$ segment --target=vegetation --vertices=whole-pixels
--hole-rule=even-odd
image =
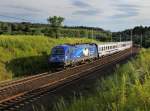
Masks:
[[[54,34],[57,39],[59,37],[60,29],[61,25],[62,27],[62,23],[64,20],[64,18],[59,16],[60,17],[55,16],[54,17],[50,17],[46,20],[49,22],[51,27],[52,27],[52,31]]]
[[[132,29],[128,29],[124,31],[120,32],[117,32],[113,33],[113,38],[115,41],[117,41],[115,40],[120,41],[120,36],[122,41],[128,40],[131,40],[131,35],[132,33],[134,43],[141,45],[141,46],[146,48],[150,47],[150,27],[149,27],[138,26]]]
[[[68,103],[61,99],[61,100],[56,106],[56,111],[149,111],[150,107],[150,56],[150,49],[146,50],[143,49],[136,59],[131,61],[126,64],[122,66],[117,65],[117,69],[113,75],[111,75],[104,77],[98,81],[96,86],[96,90],[94,94],[87,96],[89,97],[82,96],[79,98],[73,97],[72,102]],[[80,94],[83,95],[85,94]]]
[[[13,79],[11,78],[25,76],[42,72],[48,71],[49,66],[48,65],[48,56],[52,47],[58,44],[71,43],[75,43],[92,42],[92,40],[91,39],[81,38],[61,38],[57,39],[51,38],[44,36],[30,36],[20,35],[16,36],[8,35],[1,35],[0,38],[0,81],[8,79]]]
[[[51,16],[48,20],[50,23],[51,24],[36,24],[24,22],[20,23],[14,23],[4,22],[0,22],[0,35],[33,35],[45,35],[49,37],[56,37],[56,32],[57,32],[57,36],[62,37],[75,37],[84,38],[82,37],[91,38],[95,38],[101,41],[110,41],[111,39],[111,33],[100,28],[92,27],[79,26],[71,27],[65,26],[61,26],[63,21],[61,17],[61,19],[59,24],[59,28],[55,23],[52,23],[52,21],[54,19],[54,17],[52,17]],[[56,17],[58,20],[59,18],[60,17]],[[60,29],[58,30],[56,31],[56,29]],[[54,21],[58,21],[56,20],[54,20]]]

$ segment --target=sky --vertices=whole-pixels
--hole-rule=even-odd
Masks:
[[[98,27],[102,28],[106,30],[115,31],[121,31],[130,28],[134,28],[132,27],[142,25],[146,26],[150,26],[150,0],[0,0],[0,21],[19,22],[26,21],[24,22],[43,23],[47,23],[47,20],[48,16],[61,16],[65,18],[64,25],[73,26],[83,26]]]

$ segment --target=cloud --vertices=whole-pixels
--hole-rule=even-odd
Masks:
[[[82,1],[72,1],[72,5],[76,7],[79,7],[73,12],[72,13],[73,15],[86,16],[94,16],[98,15],[101,11],[90,4],[86,1],[80,0]]]
[[[33,7],[25,6],[13,5],[9,4],[11,5],[6,5],[6,7],[8,7],[12,9],[13,10],[20,10],[27,11],[30,12],[28,11],[33,12],[40,12],[41,10]]]
[[[117,10],[117,11],[121,12],[118,14],[116,14],[111,17],[113,18],[123,18],[134,17],[139,15],[139,9],[140,11],[139,6],[135,5],[125,4],[120,4],[115,6]]]
[[[80,8],[88,8],[92,6],[87,3],[82,1],[73,1],[72,4],[73,5]]]
[[[91,10],[80,10],[73,12],[73,15],[83,15],[90,16],[94,16],[100,13],[100,11],[95,9]]]

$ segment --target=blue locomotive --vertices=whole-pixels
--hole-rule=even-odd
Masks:
[[[76,64],[77,63],[91,59],[97,58],[98,56],[98,52],[97,48],[98,49],[96,44],[92,43],[93,44],[81,44],[71,45],[69,44],[59,45],[53,48],[52,49],[51,54],[49,58],[49,60],[50,66],[54,68],[55,67],[63,67]]]

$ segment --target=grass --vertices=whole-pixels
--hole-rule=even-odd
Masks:
[[[62,38],[56,39],[43,36],[33,36],[13,35],[15,36],[9,35],[1,35],[0,38],[0,81],[6,80],[29,75],[38,73],[43,72],[48,70],[48,66],[47,59],[49,54],[52,47],[59,44],[69,43],[73,44],[74,43],[78,43],[91,42],[91,39],[81,38]]]
[[[78,98],[73,96],[71,104],[62,99],[56,105],[55,110],[58,111],[149,111],[150,109],[150,49],[145,50],[144,48],[140,53],[136,58],[136,59],[130,61],[126,64],[122,66],[117,65],[117,69],[114,74],[104,77],[101,79],[97,81],[97,85],[95,86],[96,90],[93,94],[87,97],[83,96],[84,94]]]

